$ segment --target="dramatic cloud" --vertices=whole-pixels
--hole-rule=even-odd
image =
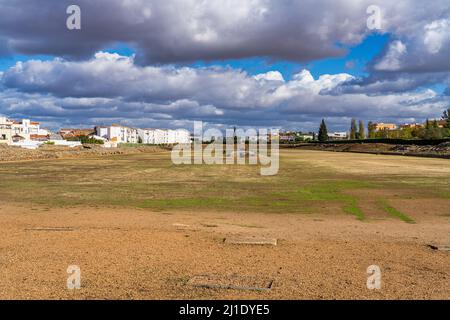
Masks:
[[[37,117],[49,124],[63,122],[92,124],[122,122],[152,126],[183,126],[197,119],[219,124],[269,125],[315,129],[320,118],[328,116],[333,128],[344,128],[351,117],[397,122],[421,120],[438,115],[448,104],[448,96],[435,94],[432,85],[450,85],[450,4],[448,0],[436,0],[432,2],[376,0],[207,0],[76,0],[0,0],[0,56],[35,55],[49,55],[56,58],[50,61],[30,60],[19,63],[0,74],[0,112],[13,116]],[[366,26],[368,5],[378,5],[382,13],[381,33],[389,35],[388,43],[382,52],[368,64],[368,77],[356,78],[346,74],[325,74],[315,79],[307,69],[287,79],[277,70],[251,76],[242,70],[221,67],[201,68],[185,67],[189,62],[263,57],[270,61],[308,62],[342,56],[354,45],[360,44],[372,31]],[[66,27],[66,8],[74,3],[81,7],[82,29],[70,31]],[[133,48],[136,54],[133,58],[101,52],[115,46]],[[356,65],[349,60],[346,65],[349,71]]]
[[[0,22],[0,37],[7,38],[7,46],[13,52],[32,54],[49,54],[68,57],[88,57],[100,49],[116,43],[126,43],[136,48],[138,61],[142,63],[162,63],[201,60],[234,59],[248,57],[262,57],[298,61],[306,61],[342,55],[345,51],[340,45],[359,43],[368,33],[366,8],[374,3],[383,10],[383,32],[391,32],[401,36],[424,30],[428,33],[426,43],[433,50],[442,50],[446,45],[445,36],[447,25],[441,20],[430,20],[441,16],[449,5],[447,0],[436,0],[431,3],[421,3],[411,0],[396,1],[366,0],[353,1],[343,0],[293,0],[289,1],[269,0],[212,0],[208,1],[190,0],[98,0],[94,1],[82,0],[75,1],[82,9],[82,31],[69,31],[66,27],[66,8],[74,1],[30,0],[0,0],[0,11],[2,15]]]
[[[183,100],[190,100],[195,101],[202,105],[212,105],[225,109],[249,109],[270,107],[280,102],[300,94],[318,94],[322,90],[329,90],[353,78],[347,74],[329,75],[323,75],[316,81],[309,72],[305,70],[294,76],[292,81],[285,82],[281,74],[274,71],[252,77],[240,70],[216,67],[212,68],[164,67],[142,67],[135,64],[133,57],[126,57],[115,54],[98,52],[92,60],[80,62],[74,62],[57,59],[50,61],[31,60],[27,62],[19,62],[4,73],[1,82],[6,88],[16,89],[22,92],[34,94],[50,94],[56,97],[122,99],[128,101],[137,101],[147,103],[165,103]]]
[[[277,126],[314,129],[320,118],[326,115],[336,128],[346,129],[351,117],[374,120],[381,119],[393,119],[405,121],[412,119],[422,120],[432,114],[439,115],[448,101],[431,90],[376,95],[358,92],[335,94],[356,79],[348,74],[324,75],[315,80],[307,69],[295,75],[288,82],[276,71],[250,77],[246,72],[226,68],[144,67],[135,64],[133,58],[100,52],[91,60],[76,62],[57,59],[50,61],[33,60],[19,63],[1,74],[0,112],[16,116],[25,115],[37,117],[48,123],[97,124],[117,122],[144,126],[163,125],[172,127],[189,125],[192,120],[204,120],[216,125]]]
[[[395,40],[391,42],[385,52],[374,65],[374,70],[378,71],[397,72],[407,72],[414,73],[450,71],[450,59],[447,58],[450,56],[450,19],[439,19],[431,22],[423,26],[409,36],[405,36],[402,40]]]
[[[332,2],[320,0],[310,1],[231,0],[225,1],[171,0],[167,1],[151,0],[98,0],[94,1],[82,0],[76,1],[82,11],[82,31],[69,31],[66,27],[66,8],[74,1],[28,0],[0,0],[0,11],[2,15],[0,22],[0,36],[8,38],[7,44],[11,51],[30,54],[51,54],[59,56],[82,57],[90,56],[96,51],[117,42],[127,43],[138,48],[138,59],[143,63],[225,59],[257,56],[302,61],[339,55],[344,52],[335,43],[354,43],[361,40],[365,32],[365,9],[363,1],[356,3],[341,0]]]

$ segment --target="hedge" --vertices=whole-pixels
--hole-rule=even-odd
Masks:
[[[373,139],[355,140],[335,140],[323,142],[319,142],[315,141],[309,143],[320,144],[353,144],[357,143],[362,144],[373,144],[378,143],[382,144],[401,145],[438,145],[446,142],[450,143],[450,138],[444,139],[433,139],[435,140],[430,139],[424,140],[426,139],[398,139],[378,138]]]

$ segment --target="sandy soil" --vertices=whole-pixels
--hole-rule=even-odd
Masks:
[[[450,217],[415,212],[413,204],[408,210],[418,224],[407,224],[399,220],[376,220],[361,222],[350,216],[323,214],[306,215],[252,214],[201,212],[184,213],[110,208],[83,208],[51,209],[40,207],[20,206],[0,201],[0,299],[246,299],[450,299],[450,253],[432,250],[427,244],[450,244]],[[249,277],[262,281],[273,280],[272,290],[260,291],[200,288],[190,285],[190,280],[199,274],[214,277],[225,283],[234,277]],[[224,239],[235,236],[244,237],[277,238],[278,246],[230,245],[224,243]],[[373,291],[366,288],[367,269],[371,265],[379,265],[382,271],[382,289]],[[81,266],[81,290],[68,290],[66,286],[67,275],[66,270],[69,265]]]

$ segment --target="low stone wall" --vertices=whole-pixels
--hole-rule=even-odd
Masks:
[[[80,147],[73,148],[47,145],[35,150],[30,150],[17,147],[13,147],[0,144],[0,161],[14,161],[37,160],[68,158],[80,158],[92,156],[102,156],[126,154],[132,154],[148,152],[158,152],[166,150],[166,148],[154,146],[131,147],[122,147],[110,149],[103,148],[98,145],[87,145]]]
[[[358,143],[350,144],[334,144],[330,143],[326,144],[309,144],[287,145],[282,146],[282,148],[290,148],[314,150],[337,152],[370,153],[368,154],[398,155],[422,157],[445,158],[450,159],[450,143],[446,142],[435,146],[427,145],[423,146],[413,145],[395,145],[371,143],[371,144]]]

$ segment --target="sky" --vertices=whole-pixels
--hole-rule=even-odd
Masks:
[[[43,126],[54,129],[65,127],[89,127],[114,123],[145,128],[193,128],[193,121],[204,121],[207,125],[222,128],[234,127],[275,128],[286,130],[316,131],[323,117],[331,131],[347,131],[352,118],[365,121],[404,123],[439,118],[450,104],[450,2],[446,0],[428,2],[409,0],[181,0],[39,0],[0,0],[0,114],[13,119],[28,118],[42,122]],[[81,29],[69,30],[66,23],[70,15],[66,11],[70,5],[79,5]],[[368,9],[374,6],[379,10],[379,15]]]

